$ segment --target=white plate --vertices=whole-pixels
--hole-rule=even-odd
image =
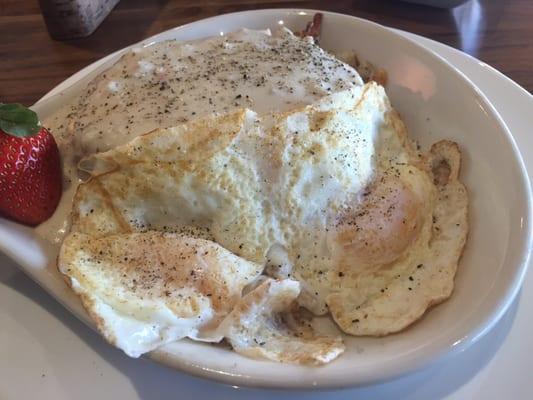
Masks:
[[[327,386],[332,387],[362,384],[391,378],[425,366],[445,355],[461,350],[481,337],[501,316],[518,290],[525,272],[531,244],[529,183],[514,141],[489,103],[459,72],[434,54],[379,25],[347,16],[326,13],[323,30],[322,46],[332,49],[356,49],[361,56],[387,69],[390,83],[387,88],[393,103],[404,116],[412,134],[426,144],[445,137],[458,141],[465,150],[465,165],[463,177],[471,193],[472,230],[457,279],[457,289],[449,301],[433,310],[422,321],[403,333],[380,339],[350,338],[347,342],[349,352],[327,367],[313,369],[248,360],[226,350],[184,341],[168,346],[162,351],[154,352],[153,357],[183,370],[234,384],[285,387]],[[80,318],[88,320],[77,300],[64,285],[53,265],[57,249],[34,240],[33,231],[5,221],[0,221],[0,247],[23,266],[24,270]],[[148,40],[191,39],[226,32],[240,27],[261,28],[283,25],[300,29],[314,12],[294,10],[265,10],[226,15],[202,21],[169,31]],[[52,92],[59,93],[70,85],[74,86],[45,105],[35,105],[41,115],[63,102],[107,62],[113,61],[114,55],[92,65],[70,78]]]

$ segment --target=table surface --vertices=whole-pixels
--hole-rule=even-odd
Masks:
[[[1,0],[0,7],[0,102],[19,102],[30,105],[67,77],[96,60],[114,51],[167,29],[200,19],[225,13],[251,9],[289,7],[323,9],[353,15],[431,38],[459,49],[493,66],[533,93],[533,0],[472,0],[456,10],[439,9],[392,0],[337,0],[333,1],[227,0],[168,1],[122,0],[94,34],[86,38],[62,42],[51,39],[48,34],[36,0]]]

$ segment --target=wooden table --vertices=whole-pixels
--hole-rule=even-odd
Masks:
[[[32,104],[61,81],[88,64],[120,48],[172,27],[214,15],[248,9],[289,7],[321,9],[334,11],[361,17],[428,37],[460,49],[495,67],[533,93],[533,0],[472,0],[460,10],[444,10],[394,1],[367,0],[303,1],[265,0],[198,0],[194,1],[140,0],[122,0],[93,35],[87,38],[63,42],[52,40],[48,34],[36,0],[0,0],[0,101]]]

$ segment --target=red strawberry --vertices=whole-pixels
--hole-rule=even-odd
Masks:
[[[62,176],[59,152],[54,138],[46,129],[41,127],[36,114],[32,111],[18,104],[0,104],[0,214],[22,223],[33,226],[45,221],[52,215],[56,208],[62,193]]]

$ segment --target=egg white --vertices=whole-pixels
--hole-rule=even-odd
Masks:
[[[461,157],[456,147],[442,145],[427,157],[418,153],[408,138],[405,126],[390,104],[383,88],[374,82],[333,94],[313,104],[286,112],[261,116],[246,108],[228,114],[214,115],[170,128],[156,130],[109,151],[91,156],[82,163],[93,177],[78,188],[73,208],[72,231],[98,238],[162,231],[216,243],[239,258],[265,268],[264,273],[284,282],[288,279],[299,281],[298,303],[319,316],[330,312],[341,329],[353,335],[382,335],[401,330],[420,317],[429,306],[450,296],[453,278],[466,236],[466,193],[456,177]],[[242,353],[253,353],[284,361],[277,352],[265,353],[252,344],[246,349],[245,341],[227,323],[226,335]],[[453,168],[445,184],[438,184],[432,166],[437,158]],[[277,332],[266,348],[284,343]],[[272,299],[252,300],[248,297],[249,308],[258,301],[268,305]],[[247,313],[243,310],[240,317],[233,315],[235,324]],[[315,358],[295,357],[306,362]],[[391,203],[390,209],[381,209]]]

